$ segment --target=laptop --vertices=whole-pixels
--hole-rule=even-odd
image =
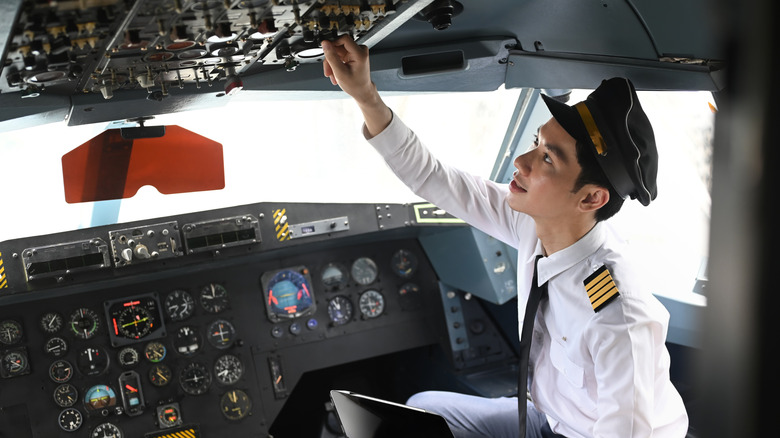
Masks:
[[[454,438],[444,418],[439,415],[420,409],[343,390],[331,390],[330,395],[343,429],[348,438],[383,438],[387,437],[422,438]]]

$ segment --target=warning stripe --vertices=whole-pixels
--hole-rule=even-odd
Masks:
[[[197,438],[198,436],[197,431],[191,427],[190,429],[161,434],[159,435],[153,435],[153,438]],[[147,435],[148,438],[151,435]]]
[[[286,215],[286,209],[279,209],[273,211],[273,217],[275,226],[276,236],[277,240],[282,241],[291,239],[291,235]]]
[[[609,271],[606,266],[602,266],[593,274],[584,281],[586,291],[593,309],[597,312],[619,295],[618,289]]]
[[[0,289],[6,288],[9,286],[8,285],[5,273],[5,269],[3,265],[2,253],[0,253]]]

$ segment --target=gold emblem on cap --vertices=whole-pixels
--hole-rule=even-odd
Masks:
[[[597,152],[601,155],[606,155],[607,151],[606,144],[601,134],[589,109],[583,101],[575,105],[575,107],[580,115],[581,118],[595,147]]]

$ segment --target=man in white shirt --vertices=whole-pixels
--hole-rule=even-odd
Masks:
[[[638,101],[633,85],[627,79],[615,78],[603,82],[584,102],[570,106],[543,95],[553,117],[540,127],[531,150],[515,158],[516,173],[508,185],[495,183],[450,167],[434,158],[417,138],[383,102],[371,80],[367,47],[357,45],[348,35],[334,41],[323,41],[325,76],[355,99],[365,118],[364,135],[386,161],[392,170],[417,194],[481,230],[518,249],[518,308],[521,327],[538,255],[538,286],[546,285],[547,295],[537,311],[530,352],[530,396],[526,426],[527,436],[608,437],[684,437],[689,423],[682,400],[669,378],[669,354],[665,347],[669,314],[647,289],[618,237],[604,221],[616,213],[629,196],[647,206],[656,196],[657,155],[652,129]],[[492,399],[432,391],[414,395],[407,403],[444,415],[456,437],[515,437],[519,427],[517,398]]]

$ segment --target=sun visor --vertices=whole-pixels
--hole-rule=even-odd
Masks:
[[[129,198],[135,195],[142,186],[149,185],[155,187],[161,194],[171,194],[224,189],[225,185],[223,153],[222,144],[175,125],[162,127],[110,129],[100,134],[66,154],[62,156],[63,176],[66,202],[73,203]]]

